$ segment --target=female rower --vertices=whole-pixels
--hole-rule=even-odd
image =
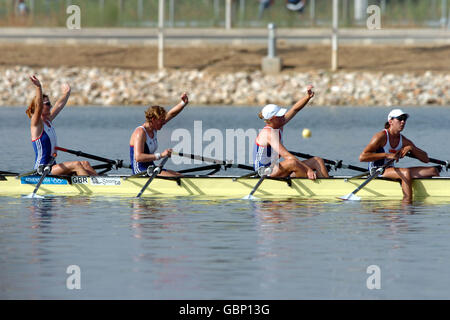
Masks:
[[[62,86],[63,96],[58,100],[53,108],[48,96],[42,93],[42,87],[40,82],[36,76],[29,77],[36,88],[36,94],[25,112],[31,120],[30,126],[31,132],[31,138],[35,154],[35,162],[34,169],[38,169],[41,166],[51,164],[53,155],[55,155],[55,148],[57,144],[56,132],[52,124],[52,122],[65,106],[70,95],[71,89],[67,83]],[[70,161],[53,165],[51,171],[51,175],[98,175],[87,161]]]
[[[179,103],[167,112],[162,106],[150,106],[145,113],[146,118],[146,122],[135,129],[130,138],[130,161],[132,166],[133,174],[135,174],[146,171],[148,167],[154,165],[154,161],[166,157],[170,157],[173,149],[167,149],[160,153],[156,152],[158,146],[157,137],[157,133],[163,126],[165,124],[181,112],[188,103],[188,97],[186,93],[183,93],[181,97],[181,102]],[[166,176],[180,176],[181,174],[171,170],[163,170],[159,175]]]
[[[359,160],[363,162],[369,162],[369,169],[383,166],[391,159],[395,160],[397,163],[399,159],[404,157],[409,153],[414,157],[423,162],[428,164],[429,160],[427,153],[417,147],[408,139],[399,133],[404,129],[409,115],[398,109],[393,109],[388,116],[388,120],[385,124],[385,129],[375,134],[369,143],[359,156]],[[412,200],[412,179],[439,176],[439,171],[434,167],[422,167],[396,168],[392,162],[385,170],[381,177],[401,180],[404,202],[410,203]]]
[[[307,86],[307,95],[298,101],[288,110],[273,104],[266,105],[259,114],[259,117],[265,121],[266,125],[256,138],[254,148],[254,167],[257,172],[260,168],[273,167],[269,177],[286,177],[290,176],[299,177],[306,177],[314,181],[318,177],[329,177],[324,161],[318,157],[314,157],[304,161],[300,161],[285,148],[282,143],[282,136],[283,128],[309,101],[315,95],[312,90],[313,86]],[[278,163],[279,158],[284,158],[284,160]]]

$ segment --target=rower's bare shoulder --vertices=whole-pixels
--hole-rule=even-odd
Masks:
[[[380,143],[384,145],[386,142],[386,134],[384,130],[377,132],[372,138],[371,142],[375,142]]]
[[[264,146],[265,146],[268,144],[270,137],[270,130],[266,128],[265,128],[263,129],[262,129],[256,139],[256,141],[259,145]]]
[[[375,133],[366,147],[363,152],[366,151],[372,151],[372,152],[376,150],[381,146],[385,145],[386,141],[386,135],[384,131],[384,130],[376,133]]]

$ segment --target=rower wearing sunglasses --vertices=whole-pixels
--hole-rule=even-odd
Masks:
[[[384,165],[391,159],[395,160],[392,164],[387,167],[381,177],[401,180],[401,184],[404,198],[404,201],[410,203],[412,200],[412,179],[439,176],[439,171],[434,167],[425,167],[425,166],[405,168],[396,168],[393,164],[410,153],[414,157],[423,162],[428,164],[429,160],[427,153],[414,145],[415,144],[401,134],[406,124],[409,115],[400,109],[393,109],[388,116],[388,120],[385,124],[385,129],[375,134],[369,143],[359,156],[360,162],[369,162],[369,169],[375,169]]]
[[[71,89],[67,83],[62,86],[63,95],[56,103],[54,108],[53,108],[48,96],[42,93],[42,87],[40,82],[36,76],[31,76],[30,79],[36,89],[36,94],[27,109],[26,113],[30,119],[31,139],[35,154],[35,162],[34,169],[51,164],[57,142],[56,133],[52,123],[55,118],[62,110],[66,104],[70,95]],[[96,171],[92,168],[88,161],[69,161],[53,165],[51,171],[51,175],[97,175]]]

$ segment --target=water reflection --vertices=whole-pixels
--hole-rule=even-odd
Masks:
[[[91,205],[91,201],[89,198],[77,197],[57,197],[47,196],[43,198],[33,198],[25,201],[31,201],[26,207],[29,211],[30,228],[35,231],[30,235],[31,241],[31,254],[30,252],[31,263],[37,263],[39,264],[51,262],[52,252],[59,235],[61,234],[60,226],[53,227],[54,221],[58,216],[58,212],[65,212],[62,210],[73,207],[79,208],[83,206],[89,208]]]
[[[133,260],[136,265],[133,269],[134,272],[149,272],[154,276],[153,285],[158,289],[171,287],[176,288],[182,288],[190,273],[189,268],[182,266],[188,258],[187,252],[179,252],[173,248],[167,248],[167,250],[161,250],[162,242],[166,241],[176,236],[177,231],[182,224],[179,220],[178,214],[181,210],[177,201],[167,201],[156,199],[129,199],[132,212],[130,216],[133,233],[133,238],[140,240],[139,244],[140,248],[137,253],[133,255]]]
[[[158,199],[130,199],[129,202],[132,212],[130,216],[131,220],[131,227],[134,231],[133,237],[140,238],[146,237],[148,239],[153,239],[160,238],[159,233],[164,230],[169,231],[175,225],[169,221],[167,212],[177,212],[177,207],[174,202],[157,200]]]

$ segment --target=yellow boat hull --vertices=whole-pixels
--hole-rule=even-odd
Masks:
[[[169,197],[188,196],[223,197],[230,198],[241,198],[249,194],[258,181],[258,178],[246,178],[235,180],[230,177],[185,177],[178,179],[155,178],[145,191],[142,196],[165,196]],[[53,194],[58,195],[94,195],[117,196],[136,196],[149,178],[130,178],[115,176],[106,176],[104,177],[47,177],[38,190],[39,195]],[[253,196],[264,198],[321,197],[334,198],[343,196],[355,190],[366,179],[358,179],[348,180],[342,177],[312,180],[297,178],[287,180],[265,179]],[[380,199],[385,198],[394,199],[403,197],[400,182],[383,179],[374,179],[365,187],[357,193],[358,197],[369,199]],[[430,178],[428,179],[416,179],[413,183],[414,198],[438,197],[450,199],[450,178]],[[13,176],[1,176],[0,183],[0,195],[26,195],[32,193],[39,177],[37,176],[17,178]]]

